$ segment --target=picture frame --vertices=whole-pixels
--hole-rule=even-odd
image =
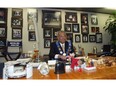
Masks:
[[[52,39],[45,38],[44,41],[44,48],[50,48],[51,40]]]
[[[77,13],[75,12],[65,12],[65,22],[76,23],[77,23]]]
[[[22,28],[12,28],[12,39],[22,39]]]
[[[89,42],[96,42],[96,35],[89,35]]]
[[[67,37],[67,40],[71,40],[69,41],[73,42],[73,33],[66,33]]]
[[[0,8],[0,24],[7,24],[7,9],[5,8]]]
[[[66,24],[65,22],[64,26],[64,30],[67,32],[71,32],[72,31],[71,24]]]
[[[5,26],[0,26],[0,38],[6,38],[7,36],[7,27]]]
[[[22,18],[23,16],[23,9],[19,8],[12,8],[12,17]]]
[[[35,27],[33,22],[28,22],[28,30],[35,30]]]
[[[96,33],[100,33],[100,28],[98,27],[96,27]]]
[[[43,33],[44,31],[43,36],[45,38],[52,38],[52,29],[50,28],[44,28]]]
[[[96,33],[96,27],[91,27],[91,33]]]
[[[28,40],[31,41],[36,41],[36,35],[35,31],[28,31],[29,35],[28,33]]]
[[[81,24],[81,33],[84,34],[89,34],[89,26],[84,24]]]
[[[75,34],[75,43],[81,42],[81,35],[79,34]]]
[[[79,33],[80,31],[79,24],[72,24],[72,32],[75,33]]]
[[[57,38],[58,31],[62,30],[59,28],[53,28],[53,39]]]
[[[94,25],[98,25],[98,19],[96,15],[95,14],[91,14],[91,24]]]
[[[88,34],[82,34],[82,41],[85,43],[89,42],[88,41]]]
[[[14,28],[22,28],[23,26],[23,19],[21,18],[14,18],[12,17],[11,23],[11,27]]]
[[[96,33],[96,43],[102,43],[102,33]]]
[[[0,47],[5,47],[6,45],[6,39],[0,39]]]
[[[81,24],[88,24],[88,14],[86,13],[81,13]]]
[[[46,10],[42,10],[42,27],[45,28],[45,27],[50,28],[61,28],[61,11],[56,11]]]

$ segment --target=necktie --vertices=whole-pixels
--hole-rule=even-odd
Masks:
[[[65,52],[65,48],[64,44],[62,44],[62,48],[63,52]]]

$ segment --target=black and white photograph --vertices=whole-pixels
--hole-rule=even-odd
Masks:
[[[44,28],[43,33],[43,37],[46,38],[51,38],[52,36],[52,29],[50,28]]]
[[[4,39],[0,39],[0,46],[6,46],[6,40]]]
[[[0,23],[5,24],[7,20],[7,9],[5,8],[0,8]]]
[[[21,17],[22,19],[23,15],[23,9],[17,8],[12,8],[12,17]]]
[[[89,42],[96,42],[96,35],[89,35]]]
[[[102,43],[102,33],[96,33],[96,43]]]
[[[66,24],[65,22],[64,26],[64,30],[67,32],[71,32],[72,28],[71,30],[71,24]]]
[[[0,37],[4,37],[2,38],[6,37],[6,33],[7,31],[6,27],[4,27],[0,26]]]
[[[12,28],[22,28],[23,26],[23,19],[21,18],[12,18],[12,20],[11,24]]]
[[[53,28],[53,39],[57,38],[58,31],[62,30],[59,28]]]
[[[36,36],[35,31],[29,31],[29,38],[28,36],[29,41],[36,41]]]
[[[65,15],[65,22],[76,23],[77,23],[77,13],[75,12],[66,12]]]
[[[52,39],[44,39],[44,48],[50,48],[51,40]]]
[[[82,37],[82,41],[84,42],[88,42],[88,34],[83,34]]]
[[[94,25],[98,25],[98,19],[96,15],[92,14],[91,15],[91,24]]]
[[[75,43],[80,42],[81,42],[81,38],[80,34],[75,34]]]
[[[80,31],[79,24],[72,24],[72,29],[73,33],[79,33]]]
[[[66,33],[67,35],[67,39],[71,41],[72,43],[73,41],[73,33]]]
[[[84,13],[81,13],[81,24],[88,24],[88,14]]]
[[[84,34],[89,34],[89,27],[90,26],[83,24],[81,26],[81,33]]]
[[[42,10],[42,27],[45,28],[43,27],[54,28],[61,28],[61,13],[62,12],[58,11],[44,10]]]
[[[22,39],[22,29],[20,28],[13,28],[12,31],[12,39]]]

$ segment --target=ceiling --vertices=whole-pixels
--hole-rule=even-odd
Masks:
[[[93,12],[99,13],[112,14],[114,12],[116,12],[116,9],[112,9],[104,8],[85,8],[87,7],[83,8],[73,8],[75,7],[71,8],[63,8],[59,7],[61,8],[51,8],[54,9],[59,9],[72,10],[80,11]]]

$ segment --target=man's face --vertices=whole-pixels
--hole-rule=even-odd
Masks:
[[[58,41],[62,42],[60,43],[65,43],[66,39],[67,40],[66,36],[62,31],[60,34],[59,32],[57,39],[58,37]]]

